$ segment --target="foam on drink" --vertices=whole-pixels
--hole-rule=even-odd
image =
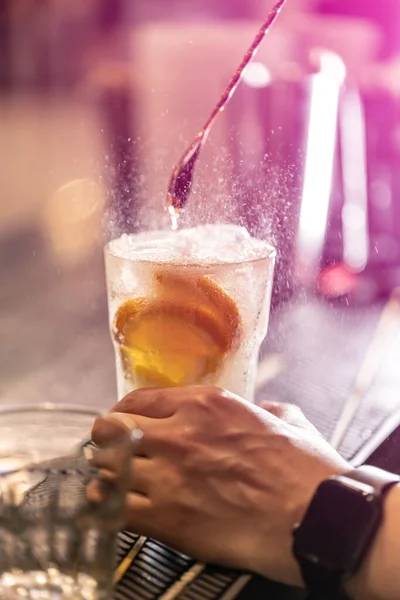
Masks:
[[[266,250],[270,248],[264,241],[251,237],[246,228],[233,225],[221,224],[216,225],[206,225],[175,231],[159,231],[143,233],[132,235],[125,234],[109,244],[109,252],[123,259],[165,263],[174,262],[178,264],[213,264],[242,262],[264,257]]]

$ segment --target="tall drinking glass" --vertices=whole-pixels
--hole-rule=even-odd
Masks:
[[[122,236],[106,245],[105,256],[110,327],[115,350],[118,392],[120,398],[130,391],[142,387],[177,386],[193,384],[217,385],[252,401],[259,349],[267,331],[275,256],[275,249],[265,242],[251,237],[245,229],[231,225],[208,225],[176,232],[168,231],[149,232]]]
[[[130,434],[122,431],[120,439],[111,446],[115,454],[109,453],[109,449],[97,450],[89,441],[93,422],[98,412],[77,407],[46,405],[0,408],[0,599],[5,600],[36,598],[43,600],[97,600],[109,598],[115,560],[117,532],[123,525],[124,500],[123,477],[114,480],[106,477],[98,461],[101,454],[107,453],[109,466],[110,455],[120,465],[128,466],[131,449]],[[120,475],[125,467],[119,466]]]

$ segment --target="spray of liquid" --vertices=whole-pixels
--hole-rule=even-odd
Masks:
[[[263,39],[277,18],[286,0],[278,0],[258,32],[253,42],[247,51],[206,123],[189,146],[173,169],[168,188],[167,197],[167,207],[171,220],[172,229],[177,229],[180,212],[186,204],[190,193],[193,178],[194,168],[202,147],[206,141],[212,127],[218,115],[224,110],[236,89],[247,66],[251,61],[255,55]]]

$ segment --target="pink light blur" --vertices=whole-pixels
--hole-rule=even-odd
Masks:
[[[344,196],[344,204],[342,213],[343,233],[344,261],[353,271],[361,271],[366,266],[368,257],[368,215],[366,150],[364,113],[361,99],[357,91],[349,89],[344,97],[340,113],[340,127],[342,143],[342,165]]]
[[[343,63],[338,56],[330,52],[320,52],[320,72],[312,77],[311,88],[311,100],[307,141],[305,169],[300,215],[298,239],[298,254],[300,262],[301,273],[307,278],[312,278],[320,256],[325,236],[332,183],[332,178],[337,130],[339,98],[341,88],[346,71]]]

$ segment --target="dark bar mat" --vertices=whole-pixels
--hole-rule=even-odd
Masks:
[[[330,438],[345,403],[351,391],[368,347],[372,340],[383,305],[355,309],[344,306],[336,306],[314,299],[287,305],[273,316],[269,333],[262,350],[261,365],[271,356],[278,356],[282,364],[280,372],[269,381],[259,387],[257,391],[257,401],[268,399],[298,404],[308,418],[326,438]],[[400,313],[393,325],[393,340],[378,359],[377,371],[354,420],[351,424],[340,448],[342,454],[348,459],[399,404],[400,372],[396,367],[400,359]]]
[[[161,598],[168,600],[229,600],[234,598],[258,600],[264,600],[268,598],[279,600],[302,600],[304,596],[303,592],[274,583],[262,578],[235,571],[197,563],[190,558],[175,551],[152,539],[146,539],[134,557],[133,561],[115,588],[114,596],[115,600],[154,600]],[[120,565],[140,540],[137,535],[125,532],[120,535],[118,555],[118,561]]]

